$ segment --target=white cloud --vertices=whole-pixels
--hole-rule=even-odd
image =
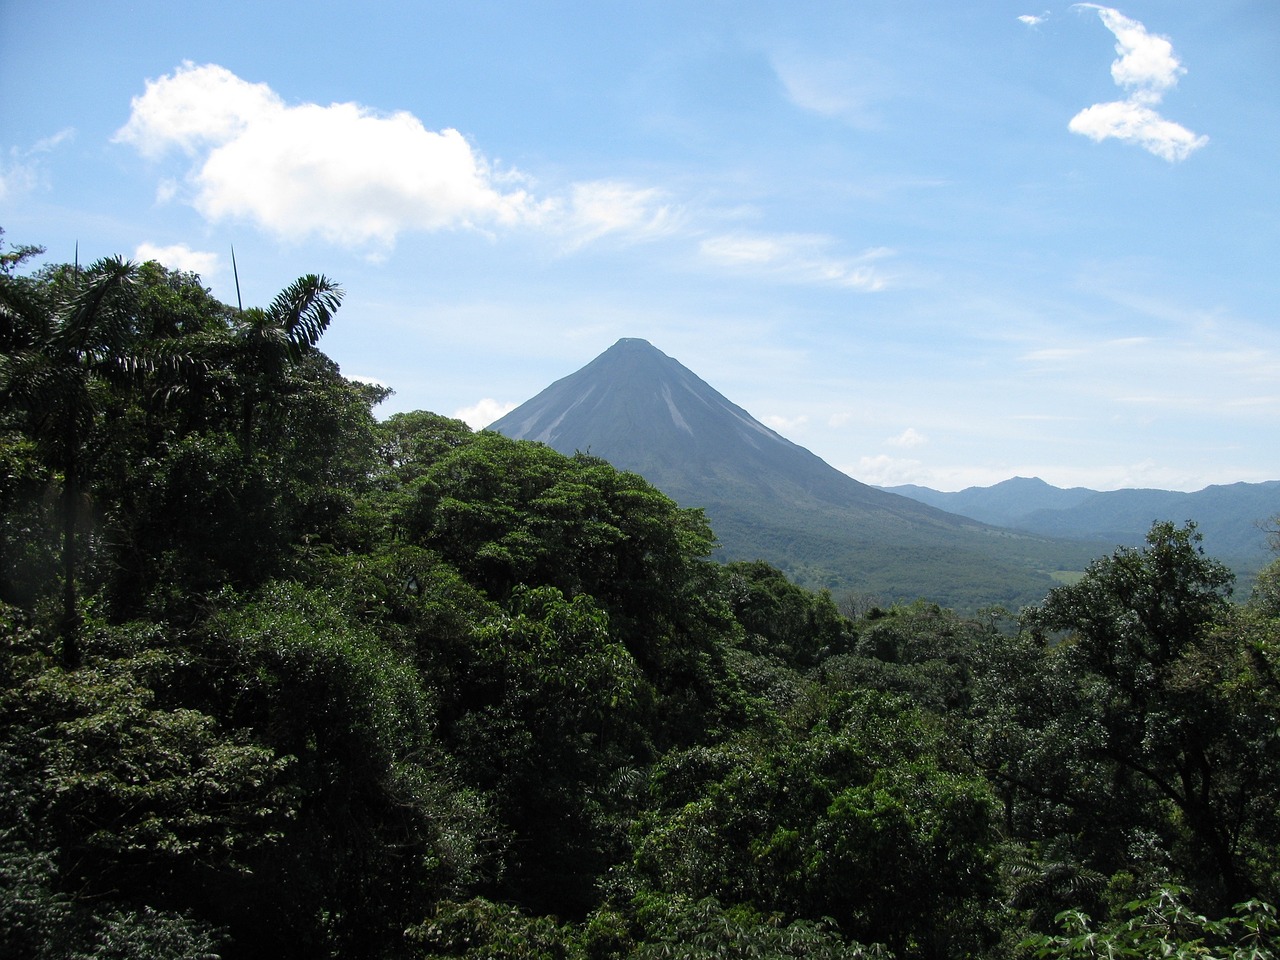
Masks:
[[[806,235],[760,235],[735,234],[709,237],[700,242],[700,251],[704,257],[722,265],[766,275],[785,282],[842,286],[870,292],[882,290],[888,285],[888,277],[870,264],[889,255],[890,251],[884,248],[872,248],[855,257],[833,256],[826,251],[832,242],[829,238]]]
[[[578,183],[571,190],[564,227],[572,238],[571,246],[577,247],[609,234],[624,234],[633,239],[648,239],[671,233],[680,226],[679,212],[666,201],[665,193],[655,188],[638,187],[624,182],[603,180]]]
[[[40,181],[39,169],[34,165],[24,161],[21,157],[14,155],[11,151],[10,160],[0,162],[0,201],[10,200],[19,195],[33,191]]]
[[[75,132],[73,128],[64,128],[51,136],[44,138],[27,148],[10,147],[7,159],[0,158],[0,201],[9,200],[47,185],[47,178],[43,166],[42,155],[49,153],[63,143],[74,138]]]
[[[454,418],[463,421],[474,430],[483,429],[515,408],[519,404],[513,403],[503,403],[491,398],[483,398],[474,405],[456,410],[453,414]]]
[[[865,483],[880,486],[894,486],[909,483],[920,483],[923,470],[922,461],[896,458],[881,454],[876,456],[862,457],[854,469],[845,468],[844,472]]]
[[[886,443],[890,445],[902,447],[915,447],[920,446],[928,442],[928,438],[913,428],[909,427],[897,436],[886,439]]]
[[[157,261],[171,269],[193,272],[205,277],[219,270],[219,256],[211,252],[193,250],[184,243],[162,247],[145,241],[135,249],[134,258],[137,262]]]
[[[29,152],[33,154],[39,154],[51,152],[60,145],[75,138],[75,129],[68,127],[60,130],[49,137],[43,138],[33,145]]]
[[[872,61],[846,59],[820,59],[779,52],[770,56],[771,65],[789,100],[800,109],[827,117],[840,119],[859,127],[874,127],[877,119],[872,109],[873,103],[885,94],[890,85],[884,78],[885,69]]]
[[[1048,18],[1050,12],[1046,11],[1043,15],[1022,15],[1017,17],[1018,20],[1028,26],[1035,27],[1045,22]]]
[[[1136,143],[1153,154],[1171,162],[1182,160],[1208,142],[1208,136],[1195,134],[1179,124],[1165,119],[1145,104],[1131,100],[1094,104],[1080,112],[1069,121],[1068,130],[1087,136],[1097,142],[1110,138]]]
[[[354,103],[288,105],[265,84],[253,84],[216,65],[197,66],[187,61],[172,74],[147,83],[145,93],[133,99],[130,118],[114,139],[133,146],[146,157],[159,158],[176,148],[194,159],[188,177],[192,205],[209,220],[246,219],[286,239],[317,235],[335,243],[390,248],[401,231],[508,225],[537,220],[548,209],[512,183],[514,175],[501,175],[455,130],[430,131],[408,112],[381,114]]]
[[[186,60],[173,74],[147,81],[144,94],[132,98],[130,120],[115,134],[114,141],[131,144],[147,157],[157,159],[176,147],[194,158],[204,149],[218,147],[233,141],[255,124],[269,123],[288,110],[283,100],[265,83],[253,83],[243,80],[224,68],[213,64],[197,66]]]
[[[1180,75],[1186,72],[1173,52],[1172,43],[1166,38],[1148,33],[1144,25],[1121,14],[1116,9],[1082,2],[1077,8],[1096,10],[1104,24],[1116,38],[1116,52],[1121,56],[1111,64],[1111,74],[1115,83],[1130,94],[1125,100],[1095,104],[1081,111],[1069,122],[1068,129],[1098,142],[1110,138],[1133,143],[1170,162],[1182,160],[1207,143],[1209,139],[1161,116],[1154,108],[1177,83]]]
[[[778,415],[770,415],[762,418],[762,422],[777,432],[782,433],[797,429],[803,426],[808,422],[809,418],[803,415],[791,418]]]
[[[1134,90],[1137,96],[1157,102],[1166,90],[1176,86],[1179,75],[1186,72],[1173,53],[1172,43],[1165,37],[1149,34],[1142,23],[1126,17],[1114,9],[1090,4],[1079,6],[1097,10],[1102,21],[1117,39],[1116,50],[1121,56],[1112,64],[1111,75],[1118,86]]]
[[[288,104],[266,84],[245,81],[221,66],[185,63],[171,74],[147,82],[144,93],[132,100],[130,118],[114,137],[146,157],[158,161],[176,150],[192,161],[182,185],[169,176],[159,182],[156,200],[163,204],[181,196],[209,220],[247,220],[285,239],[318,236],[330,242],[385,252],[407,231],[480,230],[532,226],[566,238],[571,250],[606,236],[645,240],[672,233],[683,224],[680,211],[661,190],[610,179],[571,184],[564,196],[535,197],[520,172],[498,169],[455,129],[429,130],[409,112],[381,113],[356,103]]]

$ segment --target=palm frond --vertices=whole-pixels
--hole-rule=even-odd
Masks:
[[[310,274],[299,278],[278,294],[266,312],[287,334],[291,343],[298,347],[315,347],[330,323],[344,296],[342,288],[322,275]]]
[[[102,309],[111,295],[130,286],[136,274],[136,265],[119,257],[99,261],[86,272],[86,284],[64,308],[62,322],[56,338],[55,348],[64,351],[80,353],[105,339],[109,339],[115,331],[103,329],[103,321],[111,319],[110,313]]]

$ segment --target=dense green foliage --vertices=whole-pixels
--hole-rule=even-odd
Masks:
[[[297,280],[265,310],[234,311],[213,299],[194,276],[119,262],[26,271],[36,250],[16,248],[0,266],[0,957],[524,958],[1274,956],[1280,883],[1280,568],[1268,568],[1247,603],[1229,601],[1230,573],[1200,552],[1194,527],[1153,526],[1144,549],[1121,549],[1016,618],[997,608],[965,618],[926,601],[843,616],[829,595],[809,593],[763,562],[712,563],[713,535],[701,513],[680,508],[639,476],[421,412],[375,419],[384,391],[346,380],[317,347],[342,294],[321,276]]]

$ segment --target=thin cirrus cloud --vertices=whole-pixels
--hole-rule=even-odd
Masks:
[[[770,64],[790,102],[801,109],[827,117],[839,119],[859,128],[873,128],[879,123],[873,105],[894,88],[880,65],[870,60],[845,58],[822,60],[799,56],[789,52],[776,52],[770,58]]]
[[[1144,25],[1111,8],[1082,2],[1075,8],[1094,10],[1116,39],[1116,52],[1121,56],[1111,64],[1111,74],[1115,83],[1129,94],[1126,99],[1093,105],[1077,113],[1068,124],[1068,129],[1098,142],[1110,138],[1137,144],[1149,152],[1170,162],[1181,161],[1208,142],[1209,137],[1196,134],[1177,123],[1166,119],[1156,110],[1166,92],[1176,86],[1179,76],[1186,72],[1174,54],[1171,42],[1166,38],[1148,33]]]
[[[664,193],[656,188],[641,188],[622,181],[590,181],[575,184],[570,191],[566,217],[562,221],[569,238],[569,247],[575,248],[609,235],[624,235],[637,240],[653,239],[676,232],[683,224],[682,212],[668,201]]]
[[[832,242],[828,237],[788,234],[779,235],[731,234],[708,237],[700,242],[700,251],[703,257],[715,263],[784,282],[838,286],[869,292],[884,290],[890,279],[873,264],[891,253],[887,248],[872,248],[852,258],[833,255],[827,251]]]
[[[171,74],[147,82],[144,93],[132,100],[130,118],[114,138],[156,161],[178,151],[192,162],[183,187],[166,177],[157,194],[161,202],[181,195],[210,221],[247,220],[280,237],[295,239],[316,236],[333,243],[387,251],[403,232],[454,229],[498,230],[526,226],[564,234],[571,246],[625,232],[645,237],[661,233],[676,217],[657,191],[614,181],[577,184],[566,198],[535,197],[519,172],[497,169],[455,129],[429,130],[410,112],[381,113],[354,103],[289,105],[265,83],[250,83],[218,65],[185,63]]]

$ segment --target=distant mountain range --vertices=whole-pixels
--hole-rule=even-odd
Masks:
[[[1231,565],[1245,580],[1273,558],[1262,524],[1280,514],[1280,481],[1209,486],[1194,493],[1149,489],[1125,489],[1101,492],[1079,487],[1063,489],[1051,485],[1038,478],[1016,477],[988,487],[972,487],[956,492],[943,492],[920,486],[906,485],[881,488],[941,509],[988,523],[1056,537],[1069,537],[1131,545],[1139,545],[1154,520],[1195,521],[1203,534],[1205,551]]]
[[[679,363],[642,339],[623,338],[583,368],[554,384],[489,426],[509,437],[542,442],[563,453],[585,452],[642,475],[682,505],[706,510],[726,559],[765,559],[804,585],[851,591],[882,602],[923,597],[962,610],[998,603],[1014,608],[1041,599],[1049,588],[1112,546],[1002,528],[861,483],[765,426]]]

